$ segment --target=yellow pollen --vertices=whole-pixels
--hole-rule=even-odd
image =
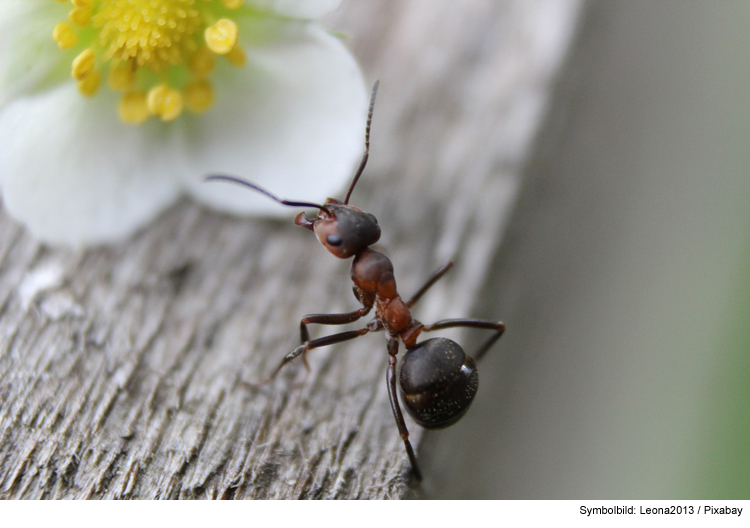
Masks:
[[[164,71],[168,66],[182,64],[186,58],[194,52],[197,46],[193,36],[200,32],[202,25],[201,13],[195,8],[196,0],[110,0],[102,3],[92,20],[92,25],[99,30],[99,41],[105,49],[107,58],[114,57],[124,61],[132,60],[140,67],[147,67],[155,72]]]
[[[245,8],[245,0],[56,0],[68,6],[68,20],[57,24],[52,31],[53,40],[61,50],[70,50],[76,55],[71,64],[71,75],[77,81],[79,93],[87,97],[95,96],[105,81],[110,89],[120,92],[119,114],[124,123],[141,124],[153,115],[170,122],[180,116],[185,108],[194,113],[202,113],[213,106],[216,98],[214,86],[209,79],[216,68],[216,55],[223,55],[233,66],[242,67],[248,62],[245,51],[238,41],[240,28],[232,18],[237,18]]]
[[[214,103],[215,98],[213,88],[209,82],[205,80],[199,80],[186,85],[183,92],[184,101],[188,109],[194,113],[202,113],[209,109]]]
[[[126,93],[121,99],[119,105],[119,115],[123,122],[130,124],[139,124],[147,120],[151,114],[148,107],[146,92],[141,91]]]
[[[229,19],[221,19],[214,24],[206,29],[204,34],[206,43],[209,49],[215,53],[223,55],[229,53],[235,45],[237,41],[238,32],[238,28],[235,22]]]
[[[237,67],[241,67],[245,65],[247,61],[247,57],[241,45],[237,44],[225,56],[230,63]]]
[[[190,58],[188,64],[189,69],[199,78],[207,78],[215,68],[215,56],[206,46],[200,46]]]
[[[91,20],[92,12],[90,7],[77,7],[70,11],[69,16],[69,20],[74,24],[79,27],[85,27],[89,24]]]
[[[80,81],[88,75],[94,70],[96,58],[95,52],[89,48],[79,54],[72,62],[72,71],[71,71],[73,78]]]
[[[177,90],[165,84],[162,84],[149,91],[147,99],[148,109],[153,115],[158,116],[165,121],[170,121],[176,118],[181,114],[183,107],[183,99],[181,93]]]
[[[110,68],[108,79],[108,84],[113,90],[122,91],[126,91],[131,89],[135,82],[135,73],[130,63],[124,62],[118,62]]]
[[[78,43],[78,36],[68,22],[60,22],[53,28],[53,38],[60,49],[65,50],[70,49]]]
[[[87,97],[91,97],[95,95],[100,87],[102,79],[101,74],[97,71],[93,69],[88,75],[78,82],[78,89],[83,95]]]

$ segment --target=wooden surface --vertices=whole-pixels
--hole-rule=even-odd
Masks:
[[[389,405],[385,383],[386,350],[382,333],[310,353],[311,374],[294,364],[273,384],[259,389],[248,384],[263,378],[298,341],[298,320],[304,313],[349,311],[357,307],[348,277],[349,264],[326,253],[308,232],[286,222],[231,219],[183,201],[126,244],[77,252],[43,247],[3,214],[0,224],[0,498],[402,498],[415,488]],[[324,23],[345,33],[369,80],[382,80],[373,126],[370,164],[351,202],[376,215],[383,229],[381,245],[393,259],[401,292],[406,297],[439,265],[451,257],[457,265],[418,305],[414,315],[423,321],[470,315],[487,277],[489,263],[500,242],[553,90],[581,11],[581,2],[557,0],[542,2],[475,0],[452,4],[419,0],[349,2]],[[408,421],[414,444],[419,444],[420,429]],[[331,330],[314,328],[316,337]]]

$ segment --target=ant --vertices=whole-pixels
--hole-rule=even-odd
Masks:
[[[218,175],[208,176],[206,180],[224,180],[248,187],[285,206],[318,208],[317,218],[309,219],[303,211],[295,217],[294,223],[315,233],[318,240],[331,254],[342,259],[354,257],[351,269],[354,295],[363,307],[352,312],[340,314],[307,314],[300,321],[301,345],[285,356],[266,382],[271,382],[283,367],[301,354],[305,367],[309,368],[304,354],[310,350],[354,339],[369,333],[384,330],[389,334],[387,346],[388,357],[387,382],[390,405],[415,476],[418,480],[422,478],[396,393],[397,381],[397,358],[400,338],[406,349],[401,364],[398,380],[402,402],[416,423],[427,429],[438,429],[452,425],[466,413],[477,391],[478,375],[475,360],[479,360],[505,331],[504,323],[478,319],[445,319],[427,326],[412,318],[410,308],[454,265],[450,261],[439,268],[409,300],[403,301],[396,288],[393,265],[386,255],[371,248],[380,238],[381,230],[375,216],[348,204],[353,190],[363,172],[369,157],[369,138],[375,100],[379,84],[377,80],[372,89],[365,134],[365,151],[343,202],[329,197],[323,205],[307,202],[283,200],[254,184],[232,176]],[[453,327],[462,327],[493,330],[493,335],[470,357],[456,342],[445,338],[434,338],[416,342],[422,332],[430,332]],[[355,322],[370,313],[374,306],[376,316],[359,330],[348,331],[310,340],[308,324],[339,325]]]

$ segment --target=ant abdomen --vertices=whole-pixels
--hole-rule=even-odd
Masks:
[[[437,429],[450,426],[460,419],[469,408],[478,389],[478,374],[475,362],[456,342],[445,338],[432,338],[419,343],[407,351],[403,358],[399,377],[402,400],[412,418],[421,426],[428,429]]]

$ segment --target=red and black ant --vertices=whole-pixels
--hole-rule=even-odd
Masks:
[[[323,205],[307,202],[283,200],[254,184],[235,177],[220,175],[207,176],[206,180],[224,180],[247,186],[283,205],[297,207],[313,207],[318,209],[317,217],[311,221],[302,211],[295,218],[293,223],[314,232],[320,243],[333,255],[343,259],[354,257],[351,270],[354,295],[362,305],[360,309],[344,314],[307,314],[300,321],[301,345],[284,357],[269,379],[273,380],[280,370],[295,358],[305,353],[313,349],[342,342],[385,329],[389,336],[387,347],[388,356],[387,381],[390,404],[416,478],[422,478],[396,394],[399,337],[407,350],[402,359],[398,379],[402,402],[416,423],[427,429],[437,429],[452,425],[464,415],[475,396],[478,386],[478,375],[475,361],[481,358],[504,332],[505,323],[476,319],[445,319],[427,326],[412,318],[410,308],[454,265],[450,261],[440,267],[408,301],[403,301],[397,290],[392,263],[386,255],[369,247],[379,240],[381,231],[375,216],[348,204],[353,190],[364,170],[369,156],[369,136],[378,82],[373,86],[366,126],[364,153],[344,201],[328,198]],[[452,327],[464,327],[493,330],[494,334],[471,356],[467,356],[457,342],[444,338],[434,338],[416,342],[420,334]],[[310,340],[308,324],[335,325],[352,323],[367,315],[375,307],[375,316],[365,327]]]

